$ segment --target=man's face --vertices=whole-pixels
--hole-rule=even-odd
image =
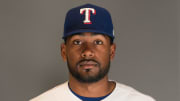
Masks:
[[[61,54],[64,60],[67,61],[68,66],[70,74],[75,78],[81,82],[83,82],[90,83],[95,82],[103,78],[108,73],[110,65],[110,61],[114,58],[115,50],[115,44],[110,44],[110,38],[104,35],[100,34],[94,34],[89,32],[85,32],[87,33],[77,34],[72,36],[68,38],[67,39],[66,44],[62,44],[61,47]]]

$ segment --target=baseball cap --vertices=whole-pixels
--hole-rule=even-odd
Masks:
[[[64,25],[64,32],[63,39],[64,39],[69,36],[79,33],[86,32],[92,32],[102,34],[109,36],[112,40],[114,39],[113,26],[111,16],[109,12],[104,8],[91,4],[84,4],[86,5],[79,6],[71,9],[67,12]]]

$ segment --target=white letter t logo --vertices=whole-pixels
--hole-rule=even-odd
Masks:
[[[92,22],[90,20],[90,13],[93,12],[91,13],[95,15],[96,14],[96,10],[93,8],[81,8],[80,10],[80,14],[82,14],[83,15],[85,11],[85,20],[83,21],[85,25],[86,24],[92,24]]]

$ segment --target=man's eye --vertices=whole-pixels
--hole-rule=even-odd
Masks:
[[[78,45],[82,44],[83,43],[79,40],[75,40],[74,39],[73,44]]]
[[[96,40],[94,43],[97,45],[102,45],[104,43],[100,40]]]

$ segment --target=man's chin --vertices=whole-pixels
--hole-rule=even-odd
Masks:
[[[108,73],[110,65],[110,60],[108,65],[107,63],[107,66],[103,67],[100,67],[100,65],[94,66],[90,68],[91,67],[85,67],[81,68],[77,67],[79,66],[75,67],[70,66],[69,62],[67,62],[69,71],[70,73],[73,77],[74,78],[80,82],[85,83],[93,83],[98,81],[104,78]]]
[[[79,81],[85,83],[91,83],[96,82],[100,80],[105,76],[103,75],[101,75],[97,73],[96,74],[92,73],[83,74],[85,73],[81,74],[75,75],[73,76]]]
[[[94,77],[93,77],[88,77],[84,78],[78,78],[80,79],[76,78],[76,79],[81,82],[84,83],[93,83],[98,81],[102,79]]]

